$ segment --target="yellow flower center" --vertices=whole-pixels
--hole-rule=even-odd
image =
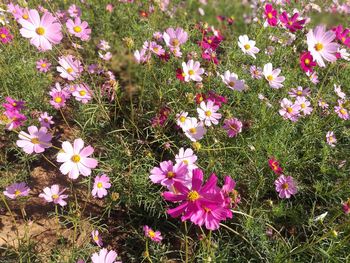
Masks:
[[[210,39],[207,41],[210,45],[212,42],[212,40]]]
[[[179,44],[179,40],[175,38],[175,39],[172,40],[172,45],[174,46],[178,46]]]
[[[273,14],[271,12],[267,14],[267,16],[269,19],[273,18]]]
[[[157,51],[158,53],[159,49],[158,47],[154,47],[153,49],[156,53]]]
[[[27,15],[26,13],[22,15],[22,18],[26,20],[29,18],[28,13]]]
[[[148,233],[148,234],[150,238],[154,238],[156,234],[155,233],[153,230],[149,230]]]
[[[211,111],[206,111],[205,114],[208,118],[209,117],[212,115]]]
[[[40,27],[36,28],[36,33],[39,35],[44,35],[45,33],[45,29],[43,27]]]
[[[317,45],[316,43],[314,47],[316,51],[321,51],[324,47],[322,43],[317,43]]]
[[[86,95],[86,91],[84,90],[80,90],[82,91],[79,91],[80,96],[85,96]]]
[[[41,66],[42,68],[46,68],[47,66],[47,64],[46,63],[42,63]]]
[[[194,71],[193,70],[189,70],[188,73],[190,76],[194,75]]]
[[[306,106],[305,103],[302,103],[301,105],[301,109],[302,107],[303,109],[307,107]]]
[[[288,113],[292,113],[293,111],[294,110],[290,107],[288,107],[287,110]]]
[[[341,109],[340,112],[342,115],[346,115],[347,111],[345,109]]]
[[[252,47],[248,44],[245,44],[244,47],[247,51],[248,50]]]
[[[62,98],[61,97],[57,97],[53,100],[57,103],[61,103],[62,102]]]
[[[76,26],[73,28],[74,32],[79,33],[83,30],[82,29],[80,26]]]
[[[205,210],[206,213],[208,213],[212,210],[210,208],[204,206],[202,207],[204,211]]]
[[[268,81],[272,81],[274,79],[272,75],[268,75],[267,78]]]
[[[167,175],[167,178],[171,179],[175,177],[176,175],[177,174],[172,171],[168,171],[166,177]]]
[[[38,138],[32,138],[31,141],[33,144],[39,144],[39,142],[40,142]]]
[[[187,160],[183,160],[183,163],[187,165],[189,164],[189,161]]]
[[[4,34],[0,34],[0,37],[3,39],[7,38],[6,37],[6,35]]]
[[[300,91],[297,91],[297,95],[301,96],[302,95],[302,91],[298,90]]]
[[[346,40],[346,37],[342,37],[341,39],[344,44]]]
[[[291,25],[294,23],[291,21],[289,21],[288,24]]]
[[[282,188],[286,190],[290,187],[289,186],[288,183],[284,183],[283,185],[282,183]]]
[[[236,82],[232,81],[228,83],[230,87],[234,87],[235,85],[235,83]]]
[[[99,239],[98,235],[94,235],[93,239],[96,241],[100,240]]]
[[[14,196],[17,196],[21,195],[21,191],[16,189],[14,194],[16,195]]]
[[[181,123],[184,123],[186,121],[186,117],[185,116],[181,116],[180,119],[179,119]]]
[[[306,65],[309,65],[310,63],[310,59],[306,58],[308,59],[304,59],[306,60],[304,61]]]
[[[98,183],[97,184],[97,188],[102,188],[103,186],[104,185],[100,182]]]
[[[80,157],[80,156],[75,154],[75,156],[74,154],[71,158],[72,162],[77,163],[79,162],[81,158]]]
[[[56,194],[53,194],[52,197],[52,199],[56,199],[60,197]]]
[[[198,200],[200,197],[199,193],[197,191],[193,190],[189,192],[187,196],[187,198],[188,200],[193,202],[194,201]]]
[[[74,70],[70,67],[65,70],[69,73],[69,74],[73,72]]]
[[[195,134],[197,132],[196,128],[191,128],[189,129],[190,133]]]

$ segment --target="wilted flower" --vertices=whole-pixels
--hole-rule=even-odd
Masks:
[[[232,118],[224,120],[224,123],[223,128],[227,131],[228,135],[230,138],[234,137],[238,135],[238,133],[242,132],[242,129],[243,125],[241,121],[239,119],[235,118]]]
[[[102,247],[103,244],[102,239],[100,235],[98,230],[93,230],[91,233],[93,241],[100,247]]]

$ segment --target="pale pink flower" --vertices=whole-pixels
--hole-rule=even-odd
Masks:
[[[74,4],[73,4],[69,6],[68,12],[70,16],[70,17],[74,18],[82,16],[81,15],[81,9],[77,6]]]
[[[70,95],[66,90],[61,88],[60,84],[57,81],[55,84],[55,87],[52,87],[49,93],[49,94],[51,97],[50,103],[55,109],[59,109],[65,106],[66,99],[67,100],[70,96]]]
[[[187,126],[183,127],[183,131],[184,131],[186,136],[192,141],[194,141],[194,142],[199,140],[202,139],[206,132],[203,122],[197,122],[199,121],[195,118],[190,118],[186,124],[186,125]]]
[[[91,169],[95,169],[98,164],[97,159],[87,157],[94,153],[94,148],[90,146],[84,147],[84,141],[79,138],[74,140],[74,147],[70,142],[66,141],[62,143],[62,151],[58,153],[57,158],[57,162],[64,163],[60,167],[60,171],[65,175],[72,179],[77,179],[80,174],[84,176],[89,176],[91,173]]]
[[[325,67],[324,59],[329,62],[333,62],[337,59],[335,55],[339,47],[339,44],[332,42],[336,37],[335,33],[331,30],[326,32],[326,27],[323,25],[319,25],[314,29],[310,29],[307,35],[308,50],[311,54],[314,59],[320,67]]]
[[[121,261],[115,261],[117,257],[118,256],[116,252],[112,250],[110,251],[106,250],[108,249],[102,248],[97,254],[97,252],[93,254],[91,258],[92,262],[93,263],[121,263]]]
[[[329,104],[325,101],[322,99],[321,98],[318,102],[319,107],[321,107],[323,109],[328,109],[329,108]]]
[[[63,78],[70,80],[74,80],[79,77],[82,71],[83,71],[83,67],[80,61],[73,56],[72,55],[69,55],[65,56],[59,57],[58,63],[59,61],[60,66],[57,67],[57,71],[60,72],[60,76]]]
[[[223,81],[227,86],[229,88],[232,90],[242,91],[246,89],[244,81],[238,79],[238,75],[232,72],[232,73],[228,70],[223,74],[225,75],[221,75],[221,77]]]
[[[246,35],[242,35],[244,36],[239,36],[238,46],[240,47],[244,54],[247,54],[251,56],[255,59],[256,59],[255,53],[256,54],[260,51],[259,48],[255,47],[256,42],[253,40],[249,40],[248,36]]]
[[[76,17],[74,20],[70,19],[66,22],[66,26],[70,34],[74,35],[74,36],[79,38],[83,41],[88,41],[90,38],[91,30],[89,27],[88,23],[85,21],[81,21],[80,17]]]
[[[104,174],[95,177],[94,184],[92,192],[92,196],[95,197],[102,198],[107,195],[107,190],[105,189],[109,189],[111,187],[110,178],[105,174]]]
[[[300,112],[304,114],[305,115],[310,115],[312,113],[313,109],[310,105],[311,105],[310,101],[307,100],[306,97],[297,97],[295,103],[299,105],[300,107]]]
[[[171,50],[179,48],[179,47],[187,41],[188,37],[188,35],[186,31],[185,31],[181,28],[176,28],[176,30],[175,30],[172,28],[168,28],[163,34],[163,38],[167,46],[170,47]]]
[[[138,50],[137,49],[134,53],[134,55],[136,62],[140,64],[141,63],[145,63],[149,61],[151,57],[151,53],[150,52],[146,52],[149,50],[142,48],[144,49]]]
[[[51,147],[51,143],[52,135],[48,133],[47,128],[45,127],[41,127],[38,131],[38,128],[34,126],[29,126],[28,129],[29,134],[23,131],[20,132],[19,135],[20,140],[16,140],[16,145],[22,148],[24,152],[28,154],[32,154],[33,152],[37,153],[41,153],[45,151],[46,148],[50,148]]]
[[[64,189],[60,191],[59,186],[60,185],[55,184],[50,187],[45,187],[43,190],[44,193],[39,194],[39,197],[43,198],[47,201],[45,202],[53,202],[54,204],[58,204],[63,207],[63,206],[67,205],[67,202],[63,199],[65,199],[69,196],[62,193],[67,189]]]
[[[286,98],[284,98],[281,102],[281,104],[280,104],[282,108],[279,110],[279,114],[285,119],[289,119],[294,122],[297,121],[300,114],[300,109],[301,109],[300,105],[296,104],[292,104],[294,103]]]
[[[276,190],[279,194],[279,197],[282,198],[289,198],[297,193],[297,189],[296,184],[294,180],[291,176],[286,176],[282,174],[274,182]]]
[[[306,72],[306,74],[309,78],[312,83],[315,84],[319,83],[318,76],[316,72]]]
[[[337,142],[337,140],[335,136],[333,131],[328,131],[326,135],[327,145],[328,143],[331,147],[335,147],[335,145]]]
[[[153,241],[157,243],[160,243],[162,241],[163,237],[161,236],[161,232],[159,231],[153,231],[153,229],[146,225],[143,228],[145,235],[145,236],[149,238]]]
[[[51,13],[47,12],[43,14],[41,19],[37,10],[31,9],[28,13],[28,19],[19,18],[18,22],[23,26],[20,30],[21,35],[26,38],[31,38],[30,43],[35,46],[41,51],[52,50],[52,44],[59,44],[63,37],[61,30],[61,24],[57,20]]]
[[[203,121],[206,126],[216,125],[218,124],[218,120],[221,119],[222,115],[219,113],[216,112],[219,110],[219,106],[214,104],[214,102],[210,100],[208,100],[206,104],[203,100],[200,104],[200,106],[197,110],[199,117],[200,120]]]
[[[162,46],[157,44],[157,43],[153,41],[151,42],[150,42],[149,46],[149,50],[156,54],[156,55],[161,56],[165,54],[165,51]]]
[[[182,128],[185,127],[186,123],[186,121],[190,120],[189,119],[188,114],[188,112],[181,112],[178,114],[176,114],[176,122],[178,126]]]
[[[339,98],[344,99],[346,98],[346,94],[342,91],[341,86],[339,85],[334,84],[334,91],[337,95]]]
[[[350,119],[350,116],[348,110],[343,106],[344,102],[345,101],[339,100],[338,101],[338,106],[336,106],[334,107],[335,111],[341,119],[347,120]]]
[[[110,46],[108,42],[104,40],[100,40],[99,44],[96,46],[101,50],[106,51],[110,49]]]
[[[106,7],[106,11],[109,11],[107,12],[112,13],[114,8],[115,7],[111,4],[107,4]]]
[[[199,167],[195,164],[197,160],[197,156],[196,156],[191,148],[183,149],[185,148],[180,148],[178,154],[176,154],[175,159],[176,163],[182,163],[186,164],[188,169],[190,175],[191,174],[192,175],[191,171],[194,169],[195,169]]]
[[[204,73],[204,69],[200,67],[200,63],[198,61],[194,62],[192,59],[188,61],[187,64],[184,61],[182,64],[184,79],[187,82],[191,81],[189,80],[198,81],[202,81],[202,77],[199,76]]]
[[[47,112],[42,112],[44,113],[41,113],[38,119],[39,121],[41,126],[43,127],[50,128],[51,124],[54,124],[54,120],[53,122],[52,119],[53,117],[48,114]]]
[[[100,52],[98,52],[100,58],[106,61],[108,61],[112,58],[112,54],[111,52],[107,52],[104,54]]]
[[[93,230],[91,233],[93,241],[100,247],[104,246],[103,245],[102,239],[100,235],[98,230]]]
[[[297,89],[293,88],[287,93],[291,96],[289,97],[300,97],[309,96],[311,92],[312,91],[308,88],[303,89],[303,87],[299,86],[296,88]]]
[[[72,93],[72,94],[75,98],[77,101],[81,101],[84,104],[88,103],[92,98],[92,92],[88,85],[84,83],[80,83],[82,84],[78,84],[74,85],[74,90]]]
[[[273,70],[273,67],[271,63],[268,63],[264,65],[263,73],[265,77],[266,80],[268,81],[271,88],[279,89],[279,88],[283,87],[282,81],[283,83],[285,79],[285,77],[283,76],[279,76],[281,69],[278,68]]]
[[[44,72],[44,73],[48,72],[51,66],[51,64],[48,60],[44,59],[41,59],[36,62],[36,67],[39,72]]]

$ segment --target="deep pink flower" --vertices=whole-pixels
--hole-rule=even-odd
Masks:
[[[211,49],[207,49],[202,52],[202,58],[208,61],[210,61],[214,63],[214,64],[218,64],[219,62],[217,58],[217,55],[215,51]]]
[[[26,116],[17,111],[12,111],[7,110],[9,111],[5,111],[3,117],[5,120],[6,121],[1,120],[2,123],[3,121],[6,126],[6,129],[11,130],[15,129],[19,127],[27,120]]]
[[[310,52],[305,52],[301,54],[300,59],[300,65],[303,71],[306,72],[313,72],[313,66],[314,68],[317,64],[314,60]]]
[[[350,198],[344,203],[343,203],[342,207],[345,214],[350,214]]]
[[[287,13],[287,12],[284,11],[279,17],[280,20],[285,27],[289,29],[289,31],[293,33],[298,30],[300,30],[303,28],[303,24],[304,26],[306,19],[298,20],[299,15],[298,13],[294,13],[292,17],[289,17]]]
[[[153,183],[158,184],[169,187],[173,185],[175,181],[176,182],[185,182],[189,179],[185,176],[187,176],[188,170],[187,165],[183,163],[177,163],[174,165],[172,161],[168,160],[170,161],[164,161],[160,163],[159,167],[155,167],[150,171],[151,175],[149,177]]]
[[[8,29],[5,27],[0,27],[0,41],[4,44],[6,44],[12,41],[13,37],[10,33]]]
[[[58,204],[63,207],[63,206],[67,205],[67,203],[64,199],[68,198],[68,195],[63,194],[63,191],[64,193],[66,189],[62,189],[60,192],[59,185],[55,184],[50,187],[46,187],[43,189],[43,193],[39,194],[39,197],[44,198],[47,203],[53,202],[54,204]]]
[[[268,161],[268,163],[270,167],[275,174],[280,175],[283,173],[283,170],[279,163],[276,159],[272,157]]]
[[[20,30],[21,35],[26,38],[31,38],[30,43],[35,46],[41,51],[52,50],[52,44],[59,44],[63,37],[61,30],[61,24],[57,20],[51,13],[47,12],[43,14],[41,19],[37,10],[31,9],[28,13],[29,18],[27,20],[22,18],[17,21],[23,26]]]
[[[286,176],[282,174],[282,175],[279,176],[275,182],[276,191],[279,193],[279,197],[282,198],[289,198],[297,193],[297,189],[296,184],[294,180],[291,176]]]
[[[232,118],[224,120],[224,123],[223,128],[227,131],[228,135],[230,138],[234,137],[238,135],[238,133],[241,133],[242,131],[243,124],[242,123],[239,119],[235,118]]]
[[[199,46],[206,50],[206,49],[210,49],[214,51],[218,48],[223,39],[221,36],[213,36],[209,37],[204,37],[202,41],[199,42]]]
[[[102,198],[107,195],[107,190],[105,189],[109,189],[111,187],[110,178],[105,174],[104,174],[95,177],[94,184],[92,192],[92,196],[100,198]]]
[[[332,29],[335,32],[337,40],[339,40],[341,43],[350,48],[350,29],[346,28],[342,28],[344,27],[342,25],[338,25],[338,26]]]
[[[225,200],[226,206],[230,208],[234,208],[241,202],[241,198],[238,192],[235,188],[236,186],[236,182],[229,176],[225,176],[224,180],[224,184],[221,190],[222,194],[223,193]]]
[[[223,105],[221,104],[226,104],[227,102],[227,98],[224,96],[222,96],[216,93],[212,90],[210,90],[207,95],[208,96],[205,96],[207,101],[211,101],[215,103],[213,104],[216,105],[220,107]],[[201,103],[200,101],[199,105]]]
[[[89,27],[88,23],[85,21],[81,21],[80,17],[76,17],[74,20],[70,19],[67,20],[66,25],[69,32],[71,34],[79,38],[83,41],[88,41],[90,38],[91,30]]]
[[[25,182],[19,182],[21,183],[16,183],[9,185],[11,186],[6,187],[6,190],[2,193],[6,196],[11,199],[15,199],[18,197],[24,196],[28,196],[29,194],[30,189],[26,184]]]
[[[16,145],[22,148],[24,152],[28,154],[32,154],[33,152],[37,153],[41,153],[45,151],[46,148],[50,148],[51,147],[51,143],[52,135],[48,133],[47,128],[42,126],[39,130],[36,126],[29,126],[28,129],[29,134],[23,131],[20,132],[19,135],[20,140],[16,140]]]
[[[14,99],[10,97],[6,97],[5,100],[6,98],[7,103],[3,103],[2,106],[8,111],[20,111],[24,108],[25,102],[23,101],[19,101]]]
[[[163,237],[161,236],[161,232],[159,231],[153,231],[149,226],[145,225],[143,228],[145,235],[145,236],[149,238],[153,241],[157,243],[160,243],[162,241]]]
[[[267,4],[266,6],[265,4],[265,9],[264,13],[268,23],[271,26],[276,26],[278,21],[277,19],[278,13],[277,15],[277,10],[275,10],[271,4]]]

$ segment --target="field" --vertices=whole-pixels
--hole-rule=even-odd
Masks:
[[[91,262],[95,263],[138,262],[350,262],[350,88],[350,56],[349,1],[303,1],[161,0],[145,1],[69,0],[41,1],[37,0],[9,2],[5,0],[0,7],[0,263],[25,262]]]

